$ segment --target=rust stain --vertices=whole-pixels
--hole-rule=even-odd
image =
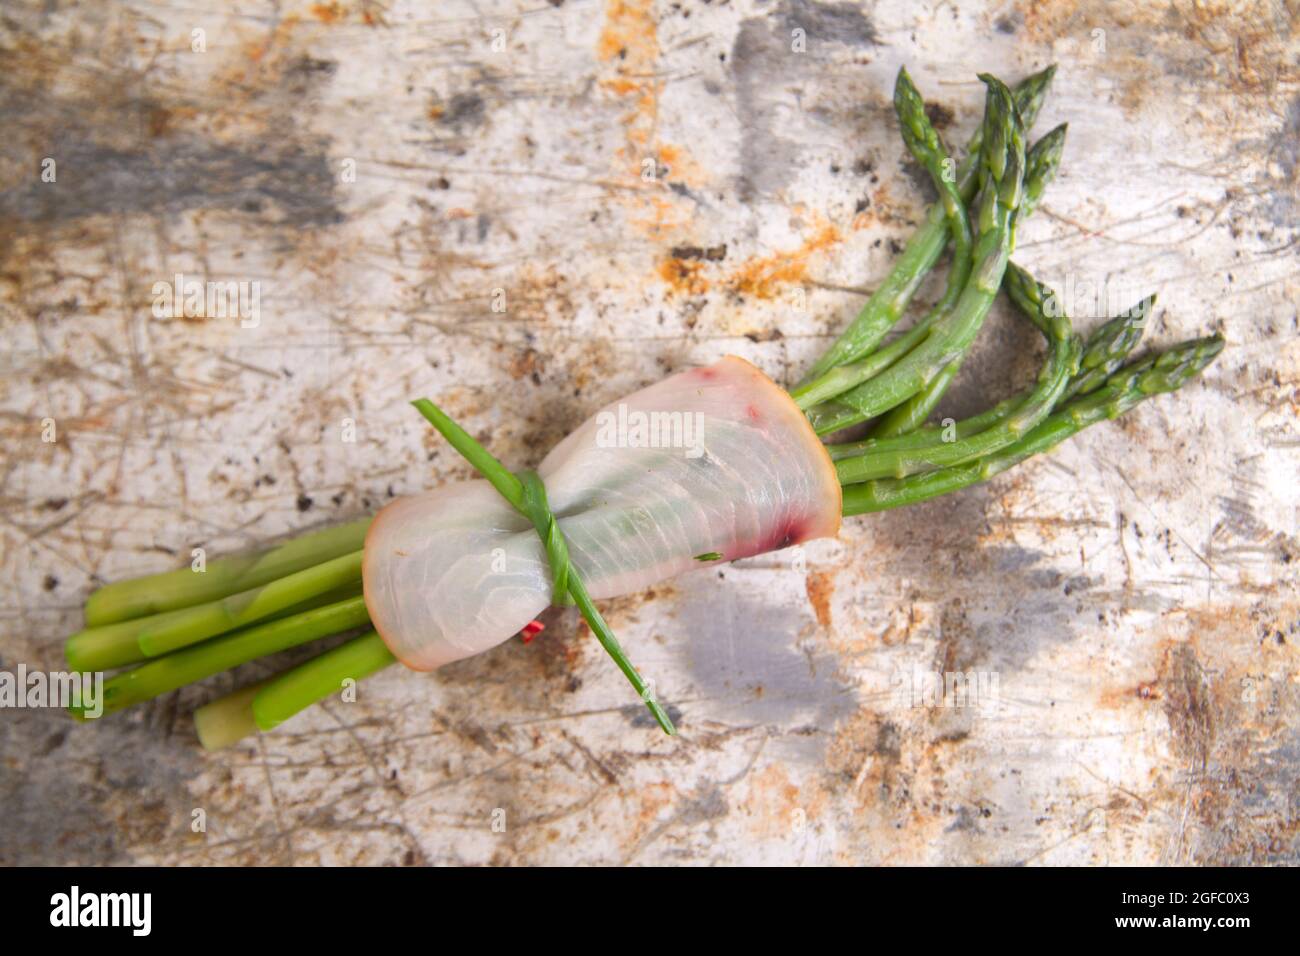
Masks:
[[[824,223],[796,249],[750,260],[729,276],[727,280],[728,287],[738,293],[760,299],[771,299],[785,287],[805,281],[808,275],[809,258],[837,244],[841,238],[840,230],[832,223]]]
[[[919,606],[912,600],[905,606],[899,605],[892,609],[887,627],[879,636],[880,643],[887,647],[905,643],[913,633],[919,630],[923,632],[933,626],[930,613],[925,607]]]
[[[854,795],[859,806],[873,805],[887,807],[906,814],[913,813],[911,793],[912,771],[905,757],[907,742],[902,728],[896,722],[864,707],[838,724],[827,746],[825,764],[827,770],[832,776],[831,791],[847,791]]]
[[[348,12],[342,3],[334,2],[327,2],[325,3],[315,3],[310,6],[309,10],[312,16],[323,23],[335,23],[346,17]]]
[[[1098,706],[1111,710],[1120,709],[1134,703],[1161,701],[1164,695],[1160,687],[1160,677],[1141,681],[1134,686],[1126,685],[1122,687],[1104,689],[1097,698]]]
[[[1036,42],[1048,43],[1078,26],[1075,21],[1080,14],[1080,0],[1048,0],[1044,3],[1037,0],[1026,0],[1017,5],[1023,21],[1026,34]]]
[[[545,371],[545,362],[540,352],[530,347],[513,354],[507,364],[507,370],[512,379],[519,380],[525,378],[531,378],[535,383],[539,383],[541,374]]]
[[[708,281],[703,275],[704,263],[671,257],[661,261],[656,268],[658,275],[669,287],[673,293],[690,296],[702,295],[710,289]]]
[[[675,294],[700,295],[716,286],[738,295],[763,300],[775,298],[790,286],[803,283],[808,280],[810,259],[840,243],[842,236],[840,229],[831,222],[823,222],[796,248],[763,256],[751,257],[717,279],[710,280],[707,273],[720,270],[717,265],[699,260],[684,260],[675,256],[660,261],[655,269],[659,277]]]
[[[1162,694],[1155,682],[1140,682],[1135,690],[1135,695],[1142,700],[1158,700],[1162,698]]]
[[[296,15],[288,15],[266,34],[245,42],[242,47],[244,64],[236,63],[229,66],[224,70],[220,78],[225,80],[229,85],[253,84],[266,79],[265,75],[259,76],[259,71],[265,61],[272,59],[267,55],[284,50],[289,39],[297,28],[300,22]],[[272,67],[277,70],[282,64],[273,61]]]
[[[1167,653],[1162,670],[1167,687],[1167,696],[1164,705],[1177,748],[1187,758],[1204,770],[1209,760],[1216,734],[1214,706],[1209,676],[1191,644],[1177,644]]]
[[[657,147],[659,161],[666,168],[668,177],[672,182],[691,187],[703,186],[709,179],[704,170],[685,147],[670,143],[660,142]]]
[[[831,628],[832,620],[830,601],[834,593],[835,579],[832,573],[824,571],[810,571],[805,580],[805,587],[808,598],[814,609],[817,621],[820,626],[827,629]]]
[[[657,187],[653,187],[656,191],[644,190],[627,195],[636,198],[632,201],[628,222],[645,236],[655,240],[666,240],[686,229],[695,218],[685,200],[670,192],[659,192]]]
[[[655,73],[660,51],[653,5],[649,0],[612,0],[605,6],[605,20],[597,44],[597,57],[612,67],[614,74],[601,80],[601,86],[615,96],[629,101],[629,108],[622,118],[627,144],[622,154],[637,163],[648,154],[657,123],[659,88]]]
[[[1286,35],[1277,29],[1276,13],[1271,6],[1245,0],[1208,0],[1164,6],[1135,4],[1110,0],[1022,0],[1016,6],[1028,40],[1052,47],[1058,56],[1102,61],[1121,91],[1119,102],[1132,116],[1170,78],[1214,85],[1237,94],[1268,94],[1295,79],[1294,60],[1287,53]]]
[[[529,326],[542,325],[555,321],[566,321],[576,310],[570,277],[552,264],[542,267],[528,262],[511,279],[507,288],[509,313],[512,319]],[[608,368],[597,369],[597,374],[606,374]]]
[[[605,20],[597,45],[597,55],[603,61],[618,60],[628,66],[630,72],[652,65],[659,52],[656,21],[654,17],[652,0],[609,0],[605,6]]]
[[[824,794],[815,789],[807,795],[792,781],[782,766],[773,763],[750,777],[747,796],[739,808],[749,816],[747,822],[751,831],[759,837],[797,836],[820,815],[824,804]]]
[[[1168,745],[1178,759],[1177,773],[1158,769],[1144,800],[1184,808],[1190,825],[1175,849],[1180,863],[1266,863],[1285,859],[1300,827],[1275,781],[1294,779],[1286,744],[1298,698],[1295,634],[1300,631],[1300,602],[1264,598],[1250,604],[1207,603],[1170,611],[1148,636],[1155,677],[1101,693],[1101,706],[1123,707],[1158,701],[1168,724]],[[1243,798],[1257,805],[1249,815],[1239,813]]]
[[[626,841],[627,845],[634,846],[657,825],[666,812],[674,803],[677,798],[676,790],[669,783],[654,781],[638,787],[636,791],[636,805],[634,813],[636,822],[635,828]]]
[[[605,7],[605,18],[595,51],[598,59],[607,66],[607,74],[598,81],[601,89],[626,105],[620,121],[624,129],[624,145],[617,153],[617,170],[621,177],[636,183],[640,187],[619,197],[627,209],[628,223],[651,239],[662,239],[687,227],[693,219],[692,202],[666,188],[667,182],[696,186],[708,178],[683,147],[658,141],[660,86],[658,74],[660,51],[658,28],[652,0],[610,0]]]

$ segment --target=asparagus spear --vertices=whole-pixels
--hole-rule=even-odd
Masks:
[[[925,389],[885,415],[872,431],[873,437],[885,438],[910,432],[923,425],[949,387],[964,361],[967,352],[948,364]],[[1026,155],[1026,169],[1024,179],[1024,200],[1013,221],[1013,246],[1015,226],[1033,212],[1047,186],[1055,177],[1063,150],[1067,124],[1060,124],[1032,146]],[[1050,329],[1043,328],[1044,333],[1051,337]]]
[[[397,661],[374,631],[370,631],[273,677],[224,696],[201,707],[194,714],[195,727],[202,746],[209,751],[223,749],[256,732],[272,729],[290,717],[340,691],[345,680],[359,681]]]
[[[73,666],[103,669],[125,665],[150,657],[155,657],[270,617],[355,584],[361,579],[362,551],[358,550],[286,575],[263,585],[215,600],[85,630],[68,639],[64,652]]]
[[[1146,323],[1157,297],[1152,294],[1101,326],[1090,336],[1082,356],[1079,371],[1067,387],[1063,399],[1087,394],[1102,386],[1110,375],[1121,365],[1140,340],[1145,330]]]
[[[922,225],[908,242],[896,263],[853,321],[810,369],[803,380],[804,384],[816,379],[832,368],[857,360],[869,354],[902,315],[922,281],[938,260],[948,240],[948,221],[942,202],[931,206]],[[1055,65],[1029,77],[1016,87],[1014,97],[1016,107],[1027,129],[1031,127],[1040,110],[1055,71]],[[956,182],[964,203],[973,199],[978,183],[978,157],[983,147],[984,127],[982,123],[976,130],[967,146],[966,157],[957,169]]]
[[[109,670],[138,663],[149,658],[140,645],[140,621],[150,621],[165,617],[169,614],[184,613],[188,608],[142,619],[125,621],[80,631],[65,642],[65,656],[71,669],[79,671]],[[362,584],[359,577],[333,590],[325,591],[266,615],[256,623],[267,624],[354,596],[361,592]]]
[[[253,716],[252,702],[269,681],[263,681],[228,694],[197,709],[193,716],[194,726],[201,745],[208,751],[215,751],[232,745],[245,737],[256,733],[259,729]]]
[[[857,441],[826,446],[834,462],[874,452],[887,451],[905,452],[926,448],[944,441],[956,441],[968,438],[996,425],[1022,406],[1032,392],[1031,390],[1002,401],[981,413],[943,427],[925,425],[900,435],[883,438],[876,435]],[[1071,378],[1064,392],[1057,400],[1057,405],[1076,394],[1085,394],[1105,383],[1105,378],[1124,361],[1141,334],[1140,324],[1135,335],[1129,315],[1148,311],[1155,295],[1148,297],[1127,312],[1096,329],[1085,342],[1078,370]],[[1068,322],[1069,317],[1059,306],[1059,302],[1025,271],[1012,262],[1004,277],[1003,286],[1018,308],[1019,313],[1031,320],[1043,333],[1051,349],[1054,319],[1059,316]],[[1080,389],[1081,383],[1102,368],[1103,359],[1105,371],[1091,388]],[[1090,354],[1094,356],[1092,370],[1084,367]]]
[[[360,595],[275,621],[258,625],[166,655],[114,676],[105,682],[103,695],[104,713],[117,711],[254,660],[307,642],[368,624],[369,619],[363,598]]]
[[[843,496],[845,516],[885,510],[924,501],[986,480],[1030,457],[1045,452],[1090,425],[1120,416],[1142,401],[1156,394],[1175,391],[1211,363],[1224,346],[1223,338],[1217,335],[1185,342],[1113,372],[1103,387],[1065,404],[1018,441],[993,454],[969,463],[907,478],[879,479],[845,488]]]
[[[889,369],[828,404],[809,409],[807,401],[795,400],[804,409],[818,434],[834,432],[873,417],[896,406],[923,389],[952,360],[963,353],[980,329],[1001,283],[1011,248],[1012,219],[1023,197],[1024,150],[1021,123],[1009,90],[999,80],[985,73],[980,77],[987,85],[986,128],[981,160],[983,186],[979,214],[980,235],[975,248],[975,268],[954,309],[931,328],[925,340]]]
[[[1005,400],[981,413],[945,426],[927,425],[904,434],[883,439],[872,437],[852,442],[828,445],[827,449],[833,461],[837,462],[874,451],[889,449],[901,452],[926,448],[946,440],[959,440],[969,437],[997,424],[1015,409],[1026,397],[1022,394]]]
[[[927,314],[905,333],[863,359],[832,368],[816,379],[806,382],[791,392],[797,403],[806,409],[829,400],[874,377],[923,340],[931,325],[954,305],[948,294],[952,287],[954,274],[950,272],[949,283],[944,295]],[[924,422],[960,367],[960,361],[954,361],[941,372],[942,384],[938,379],[925,390],[885,416],[875,430],[874,437],[887,437],[913,430]],[[1026,201],[1032,196],[1035,201],[1028,206],[1030,212],[1055,175],[1063,148],[1067,125],[1061,124],[1035,143],[1026,155],[1026,167],[1024,179]],[[1028,213],[1020,211],[1018,220]]]
[[[972,264],[972,233],[964,199],[957,183],[956,166],[945,149],[925,110],[925,102],[905,69],[900,67],[895,86],[894,103],[903,139],[909,151],[926,169],[937,190],[953,248],[952,261],[944,293],[931,310],[931,316],[943,315],[955,303],[969,277]]]
[[[86,626],[92,628],[215,600],[260,586],[306,568],[360,549],[372,519],[368,517],[353,522],[307,534],[274,548],[259,553],[227,557],[207,563],[203,571],[184,569],[108,584],[92,593],[85,606]]]
[[[930,445],[918,450],[900,451],[890,448],[878,449],[836,462],[837,475],[844,486],[880,477],[893,476],[899,478],[919,472],[955,465],[990,454],[1013,443],[1043,420],[1052,410],[1078,366],[1081,345],[1072,332],[1068,319],[1063,316],[1044,318],[1051,332],[1049,357],[1035,386],[1022,402],[993,426],[968,437]]]
[[[998,424],[1023,404],[1032,392],[1030,390],[1002,401],[981,413],[944,426],[922,425],[901,434],[884,437],[874,434],[867,438],[852,442],[828,445],[827,449],[833,461],[840,461],[871,453],[884,451],[907,452],[919,450],[941,443],[966,439]],[[1044,335],[1050,352],[1053,342],[1054,323],[1045,317],[1044,310],[1034,307],[1026,301],[1019,301],[1018,313],[1029,319]],[[1009,288],[1020,277],[1012,278],[1012,270],[1018,268],[1011,264],[1003,280],[1004,289]],[[1062,312],[1062,316],[1068,323],[1069,317]]]
[[[953,246],[952,261],[944,293],[927,314],[906,333],[884,348],[857,362],[837,367],[793,390],[792,395],[804,408],[833,397],[877,374],[923,339],[930,326],[953,306],[968,280],[972,264],[972,235],[963,195],[958,183],[953,162],[945,150],[925,111],[924,102],[905,69],[900,69],[896,79],[894,103],[905,143],[912,154],[928,171],[940,197],[939,206],[943,211]]]
[[[257,727],[263,731],[272,729],[301,710],[341,690],[344,680],[359,681],[397,661],[377,633],[372,630],[276,677],[262,687],[252,701],[251,707]]]

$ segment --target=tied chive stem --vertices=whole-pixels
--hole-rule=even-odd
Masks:
[[[554,585],[553,602],[559,604],[565,588],[599,642],[635,689],[666,734],[675,735],[676,730],[668,714],[656,699],[652,688],[629,661],[613,633],[596,609],[582,581],[572,570],[564,537],[547,503],[541,479],[531,472],[523,472],[521,478],[510,471],[431,400],[423,397],[411,403],[485,479],[489,481],[513,508],[533,523],[546,549]]]

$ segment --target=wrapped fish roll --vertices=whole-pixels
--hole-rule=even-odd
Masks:
[[[569,544],[572,565],[596,600],[634,592],[711,560],[733,560],[836,534],[841,522],[841,488],[828,453],[788,394],[750,363],[731,355],[712,365],[675,374],[600,410],[551,450],[539,467],[551,508]],[[544,545],[530,522],[515,511],[486,480],[452,484],[393,502],[378,514],[366,538],[363,571],[365,601],[375,628],[396,657],[413,670],[429,670],[488,649],[512,637],[552,602],[552,579]]]

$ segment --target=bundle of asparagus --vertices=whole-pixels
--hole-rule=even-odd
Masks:
[[[1095,423],[1122,414],[1149,396],[1178,389],[1208,365],[1224,346],[1220,336],[1201,338],[1131,360],[1155,297],[1149,297],[1081,339],[1049,289],[1010,261],[1019,222],[1031,213],[1056,172],[1067,133],[1063,125],[1025,146],[1054,72],[1051,67],[1011,89],[987,74],[985,114],[959,165],[947,153],[906,70],[898,73],[894,101],[906,147],[928,172],[940,196],[887,275],[855,319],[788,395],[751,365],[735,358],[668,378],[618,404],[697,418],[697,440],[685,455],[654,443],[611,448],[596,439],[598,415],[565,439],[534,472],[511,473],[427,398],[414,405],[485,477],[391,503],[379,516],[304,536],[256,555],[217,559],[199,573],[186,569],[104,586],[86,601],[86,628],[66,641],[67,662],[78,671],[122,669],[105,683],[104,712],[117,711],[261,657],[332,635],[356,631],[358,635],[297,667],[207,704],[194,714],[200,740],[208,749],[226,746],[257,730],[269,730],[299,711],[399,659],[414,669],[430,669],[488,648],[518,633],[547,603],[573,603],[668,734],[673,724],[598,613],[592,600],[636,590],[700,563],[730,560],[837,533],[840,517],[917,503],[985,480]],[[1047,341],[1047,359],[1033,386],[971,418],[937,427],[926,422],[956,375],[1001,289]],[[947,248],[950,258],[944,294],[910,328],[886,340]],[[828,445],[819,438],[865,427],[867,434]]]

